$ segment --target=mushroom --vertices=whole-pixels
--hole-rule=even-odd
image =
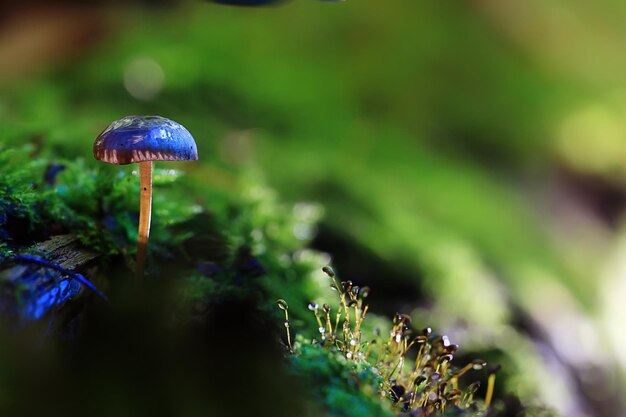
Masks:
[[[124,165],[132,163],[139,163],[140,183],[140,209],[136,266],[136,274],[138,278],[143,277],[150,229],[152,197],[152,181],[153,161],[169,161],[198,160],[198,155],[196,143],[190,133],[181,125],[171,120],[158,116],[128,116],[115,121],[101,133],[97,137],[93,147],[94,157],[98,160],[111,164]]]

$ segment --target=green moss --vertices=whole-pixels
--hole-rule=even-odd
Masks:
[[[262,312],[279,317],[271,302],[279,297],[291,301],[290,320],[298,331],[311,323],[316,331],[318,324],[306,307],[308,300],[324,296],[328,282],[321,287],[315,271],[326,261],[326,256],[306,248],[322,210],[314,204],[285,205],[279,202],[274,192],[264,185],[260,175],[241,175],[230,191],[216,190],[199,193],[195,180],[179,171],[158,171],[155,180],[154,218],[151,251],[153,264],[177,268],[178,310],[184,315],[195,314],[196,306],[253,297]],[[0,230],[5,235],[0,244],[0,256],[9,256],[12,252],[25,250],[33,243],[54,234],[71,232],[77,235],[83,245],[99,254],[102,264],[123,256],[131,265],[137,239],[138,179],[132,168],[103,166],[94,168],[81,161],[53,160],[32,154],[32,146],[0,150]],[[310,382],[310,396],[327,414],[337,416],[389,416],[403,411],[402,404],[392,393],[396,386],[410,384],[417,374],[407,371],[413,362],[392,336],[398,332],[405,348],[409,342],[405,318],[397,316],[394,322],[367,313],[371,318],[358,323],[357,316],[353,314],[343,327],[317,335],[317,341],[299,335],[295,342],[295,355],[290,358],[291,372]],[[353,292],[350,283],[336,281],[333,271],[327,270],[341,303],[333,308],[332,323],[338,307],[358,308],[364,314],[367,289]],[[473,415],[484,413],[485,408],[466,392],[459,400],[448,400],[460,410],[478,410]],[[420,366],[438,366],[433,361],[444,355],[441,339],[428,340],[430,360]],[[45,180],[46,169],[55,163],[65,167],[53,181]],[[442,381],[451,382],[459,368],[450,367],[442,373]],[[434,386],[425,385],[414,388],[422,400]],[[445,415],[457,415],[454,407],[448,406]],[[390,340],[373,334],[392,335]],[[423,409],[432,411],[432,401]],[[16,222],[26,228],[13,229]],[[502,407],[497,403],[492,410]]]
[[[377,376],[371,372],[365,364],[355,364],[349,361],[339,352],[321,348],[308,344],[310,341],[301,339],[297,342],[302,345],[298,350],[298,355],[291,357],[292,371],[309,383],[310,393],[316,401],[323,404],[325,415],[348,417],[377,416],[393,416],[394,412],[376,397],[377,389]]]

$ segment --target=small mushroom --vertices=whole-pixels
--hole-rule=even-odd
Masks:
[[[93,147],[94,157],[98,160],[111,164],[124,165],[132,163],[139,163],[140,183],[140,210],[136,267],[137,278],[143,277],[150,229],[152,197],[152,183],[153,161],[171,161],[198,160],[198,155],[196,143],[190,133],[181,125],[171,120],[158,116],[128,116],[115,121],[101,133],[97,137]]]

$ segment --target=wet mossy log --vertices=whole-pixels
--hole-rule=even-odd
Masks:
[[[35,251],[43,254],[45,258],[54,262],[66,269],[78,272],[87,266],[99,256],[99,255],[82,247],[81,246],[76,236],[70,234],[54,236],[47,240],[34,246]]]
[[[80,297],[84,283],[85,278],[80,274],[90,267],[99,255],[82,247],[76,236],[68,234],[55,236],[30,248],[27,255],[17,255],[6,260],[0,267],[0,308],[3,317],[8,318],[18,317],[22,320],[37,320],[59,311],[70,301],[74,301]]]

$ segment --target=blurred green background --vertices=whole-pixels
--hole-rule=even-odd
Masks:
[[[529,401],[548,403],[566,416],[606,416],[624,413],[625,344],[626,248],[626,24],[626,3],[619,1],[405,1],[348,0],[340,3],[294,0],[278,7],[238,8],[197,1],[137,4],[133,6],[9,3],[0,11],[0,140],[12,143],[29,140],[42,142],[47,153],[91,162],[92,139],[113,120],[129,114],[158,114],[183,123],[198,141],[201,163],[187,166],[189,175],[211,189],[228,190],[235,177],[260,176],[285,202],[314,202],[324,211],[317,229],[294,229],[295,238],[312,240],[312,247],[328,254],[343,277],[373,287],[372,303],[384,314],[411,310],[415,321],[443,329],[468,352],[506,351],[510,354],[507,388]]]

